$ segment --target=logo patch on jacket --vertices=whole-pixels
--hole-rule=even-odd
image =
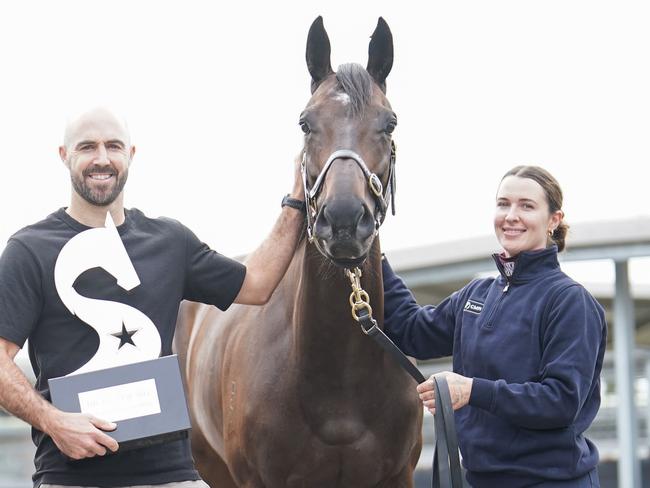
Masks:
[[[477,315],[480,314],[483,308],[484,304],[470,299],[468,299],[464,306],[464,311],[472,313]]]

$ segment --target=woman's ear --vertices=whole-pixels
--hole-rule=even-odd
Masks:
[[[564,212],[561,210],[556,210],[551,216],[550,222],[552,225],[552,229],[557,229],[564,217]]]

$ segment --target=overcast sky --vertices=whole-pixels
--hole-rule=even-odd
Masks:
[[[0,136],[3,149],[1,243],[18,229],[66,205],[69,198],[68,174],[56,155],[67,115],[99,104],[112,107],[128,119],[137,151],[127,187],[126,202],[152,216],[165,215],[180,219],[214,248],[230,256],[249,252],[265,237],[279,211],[280,198],[291,189],[293,160],[302,145],[298,117],[310,94],[304,54],[307,31],[314,18],[321,13],[332,44],[332,66],[353,61],[366,65],[368,40],[381,14],[391,27],[395,44],[395,62],[388,80],[388,96],[400,120],[397,130],[397,216],[389,218],[381,232],[382,246],[387,250],[491,234],[495,190],[502,174],[517,163],[541,164],[558,178],[565,192],[565,212],[569,223],[649,216],[650,108],[650,5],[644,1],[416,1],[236,2],[85,0],[5,2],[0,10]]]

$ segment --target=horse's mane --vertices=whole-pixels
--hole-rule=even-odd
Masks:
[[[336,75],[339,88],[350,97],[350,105],[353,116],[363,113],[364,109],[369,103],[371,97],[373,80],[364,67],[356,63],[347,63],[339,66]]]

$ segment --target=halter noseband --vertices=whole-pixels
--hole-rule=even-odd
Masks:
[[[345,149],[333,152],[329,157],[311,189],[308,186],[306,164],[306,152],[303,153],[301,168],[305,200],[307,207],[307,233],[310,242],[314,242],[313,230],[314,220],[318,214],[316,199],[320,191],[328,171],[336,159],[352,159],[360,168],[365,178],[376,203],[375,210],[375,232],[379,229],[385,218],[390,199],[392,214],[395,215],[395,172],[396,152],[395,143],[391,141],[388,181],[386,188],[384,188],[379,177],[370,171],[362,157],[354,151]]]

